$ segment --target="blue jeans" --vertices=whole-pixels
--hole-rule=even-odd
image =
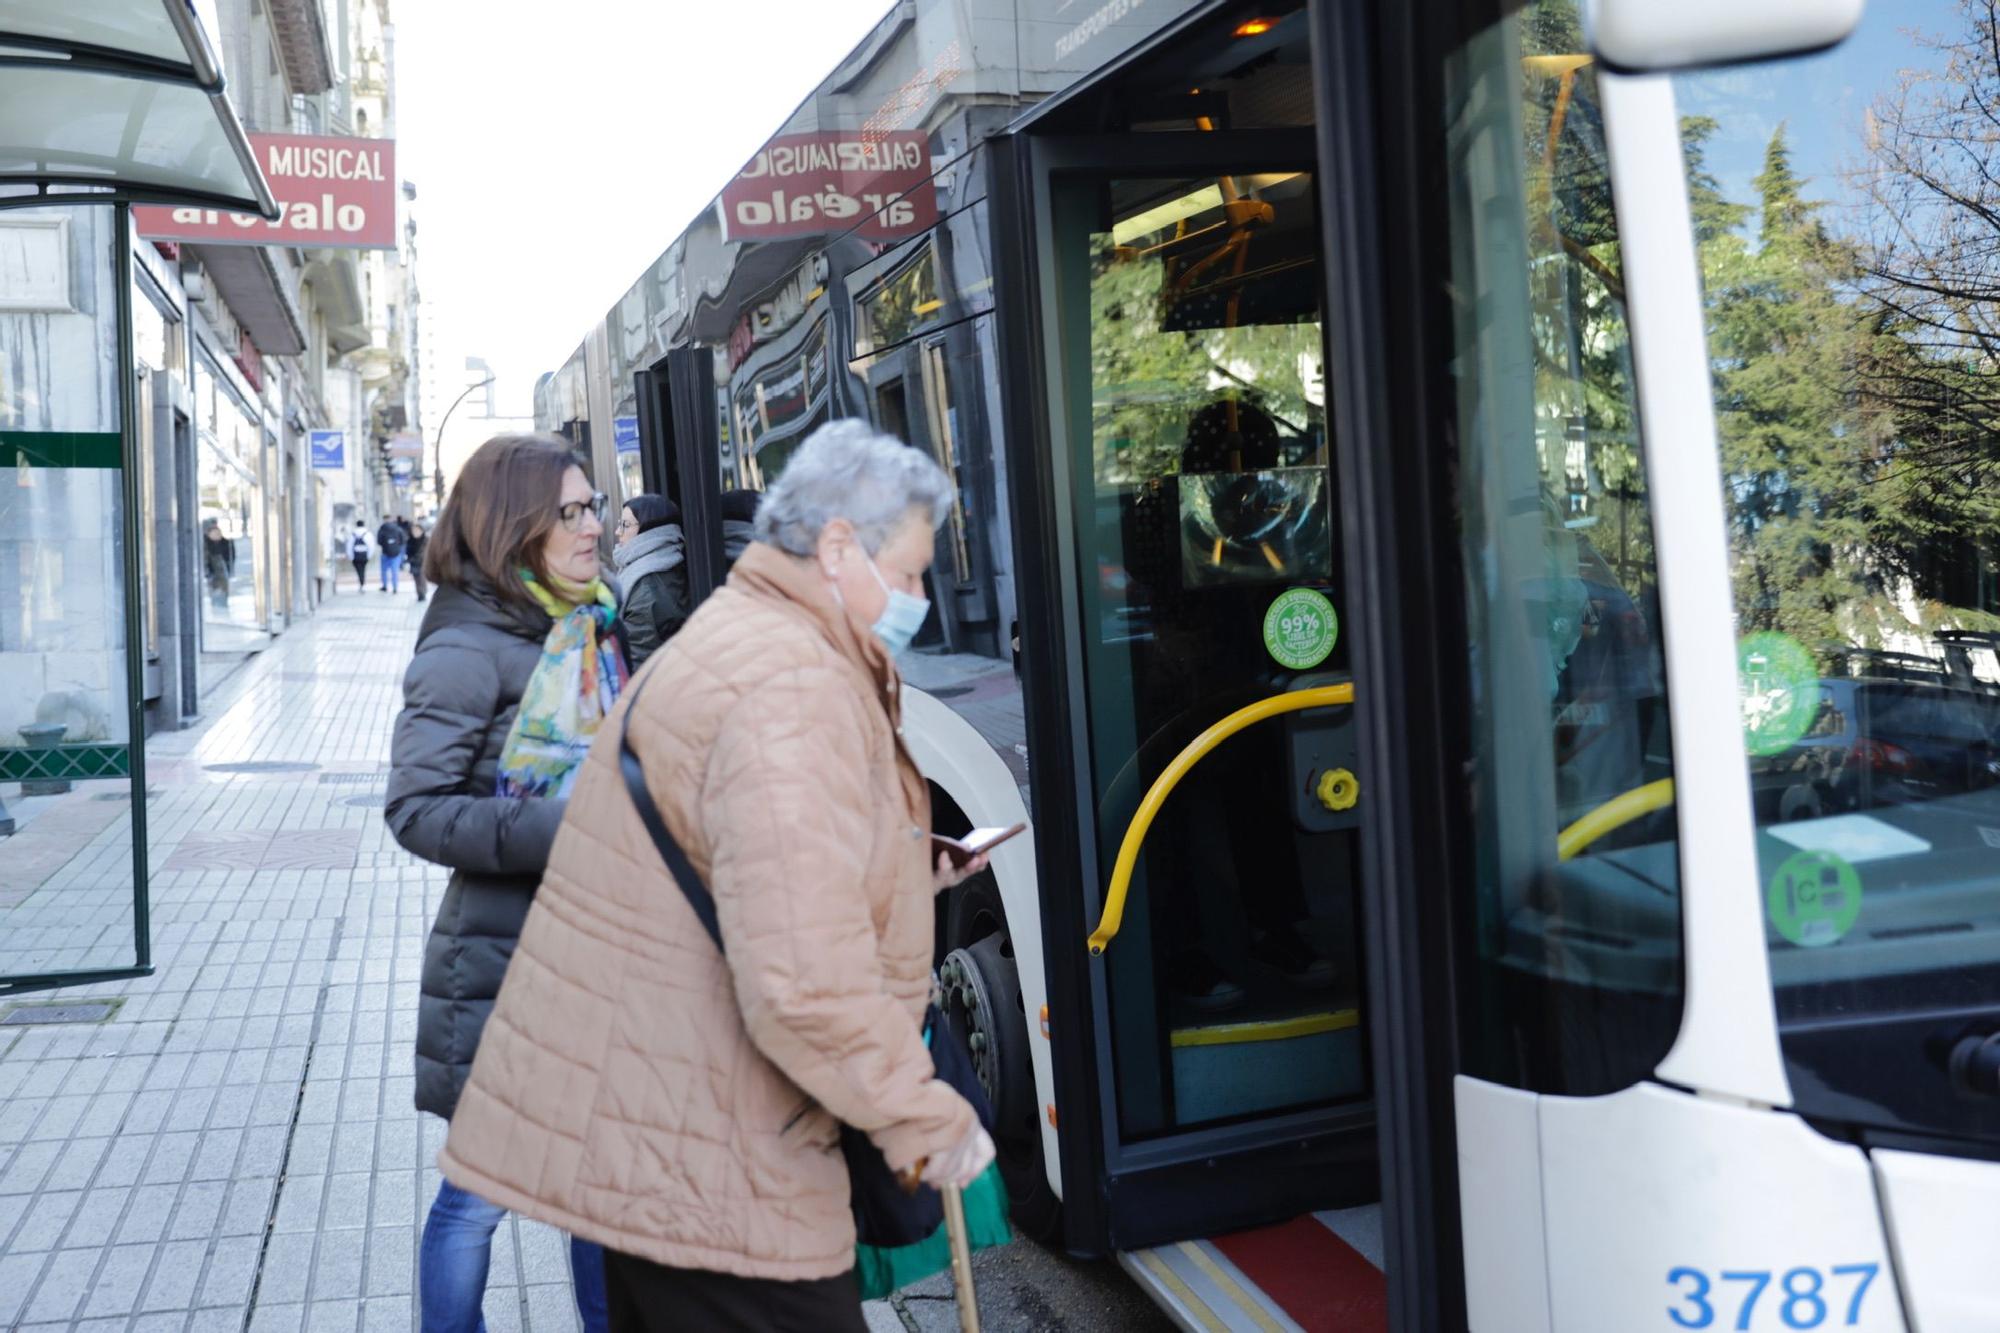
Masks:
[[[384,589],[391,592],[400,592],[399,576],[405,557],[399,554],[392,556],[383,556],[381,563],[381,571]]]
[[[428,1215],[422,1237],[419,1265],[421,1333],[485,1333],[482,1308],[490,1263],[492,1236],[507,1211],[453,1185],[444,1180]],[[594,1243],[571,1237],[571,1269],[573,1290],[584,1333],[607,1333],[608,1322],[602,1248]]]

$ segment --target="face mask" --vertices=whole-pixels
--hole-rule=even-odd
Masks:
[[[930,601],[888,587],[872,559],[865,557],[872,575],[887,597],[885,608],[871,628],[893,656],[907,648],[925,621],[930,607]]]

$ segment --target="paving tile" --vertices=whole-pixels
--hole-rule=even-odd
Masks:
[[[92,1189],[84,1194],[61,1241],[66,1247],[101,1247],[109,1244],[133,1192],[127,1187],[101,1187]]]
[[[275,1177],[243,1177],[230,1182],[228,1198],[218,1223],[217,1235],[263,1234],[269,1220],[277,1181]]]
[[[0,1175],[0,1195],[31,1193],[41,1188],[45,1179],[66,1146],[59,1142],[44,1141],[23,1144],[14,1150],[11,1161]]]
[[[130,1325],[129,1333],[184,1333],[188,1320],[187,1311],[178,1309],[170,1312],[143,1314],[136,1317]]]
[[[171,1221],[167,1235],[174,1240],[196,1239],[215,1235],[228,1187],[227,1180],[190,1182],[184,1187]]]
[[[81,1189],[94,1181],[99,1166],[109,1148],[110,1140],[105,1138],[88,1138],[70,1140],[44,1182],[44,1189]]]
[[[362,1228],[368,1225],[372,1177],[364,1172],[331,1176],[327,1181],[321,1227],[325,1230]]]
[[[113,1139],[109,1150],[100,1165],[94,1183],[99,1186],[130,1186],[138,1183],[153,1146],[153,1136],[149,1133],[123,1134]]]
[[[29,1252],[55,1249],[83,1197],[79,1192],[40,1193],[34,1197],[8,1243],[9,1252]]]
[[[270,1304],[260,1301],[249,1322],[249,1333],[299,1333],[303,1326],[305,1307],[301,1304]]]
[[[241,1129],[211,1129],[200,1136],[188,1176],[192,1180],[228,1180],[234,1173],[235,1165],[243,1144],[244,1134]]]
[[[406,1294],[414,1291],[417,1231],[413,1226],[375,1228],[369,1234],[365,1291],[372,1297]]]
[[[327,1299],[355,1301],[362,1295],[367,1232],[357,1231],[322,1231],[314,1262],[311,1295],[315,1302]]]
[[[140,1311],[183,1310],[193,1302],[210,1242],[204,1240],[172,1242],[160,1247],[157,1262],[139,1303]]]
[[[118,1246],[110,1250],[92,1283],[83,1312],[86,1318],[96,1317],[127,1316],[134,1311],[156,1256],[155,1246]]]
[[[535,1333],[580,1333],[581,1324],[576,1311],[573,1292],[566,1282],[559,1285],[531,1285],[525,1288],[528,1327]]]
[[[417,1323],[413,1296],[403,1296],[370,1299],[364,1303],[362,1315],[362,1333],[408,1333]]]
[[[179,1185],[144,1185],[135,1189],[117,1234],[119,1243],[139,1243],[154,1242],[164,1238],[178,1200]]]
[[[311,1230],[272,1235],[266,1248],[259,1294],[260,1303],[304,1303],[311,1278],[316,1236]]]
[[[103,1253],[93,1250],[58,1250],[49,1261],[22,1315],[22,1323],[31,1323],[72,1319],[81,1306]]]
[[[317,1302],[310,1306],[307,1313],[306,1326],[307,1333],[356,1333],[360,1314],[359,1302],[351,1300]]]
[[[27,1304],[29,1295],[38,1276],[50,1260],[51,1255],[40,1253],[25,1254],[8,1252],[0,1255],[0,1327],[13,1328]]]
[[[218,1240],[213,1245],[198,1298],[200,1305],[208,1307],[235,1307],[239,1314],[247,1303],[256,1268],[261,1237],[232,1237]]]
[[[321,1176],[293,1176],[286,1177],[280,1189],[274,1229],[279,1232],[317,1232],[326,1190],[326,1178]]]

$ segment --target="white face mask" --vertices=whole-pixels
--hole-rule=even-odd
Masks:
[[[874,561],[864,550],[863,555],[871,574],[887,598],[884,609],[870,628],[893,656],[908,647],[926,619],[930,606],[929,600],[889,588]],[[846,605],[837,579],[829,573],[828,582],[836,602]]]
[[[930,606],[929,600],[888,587],[872,558],[865,557],[872,576],[888,598],[884,610],[870,628],[893,656],[907,648],[926,620]]]

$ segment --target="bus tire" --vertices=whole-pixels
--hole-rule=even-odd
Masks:
[[[997,885],[989,872],[969,880],[953,893],[947,930],[951,949],[940,972],[945,1002],[955,1024],[966,1036],[994,1112],[996,1157],[1009,1193],[1011,1219],[1016,1231],[1045,1242],[1060,1234],[1060,1204],[1047,1179],[1029,1046],[1030,1032]]]

